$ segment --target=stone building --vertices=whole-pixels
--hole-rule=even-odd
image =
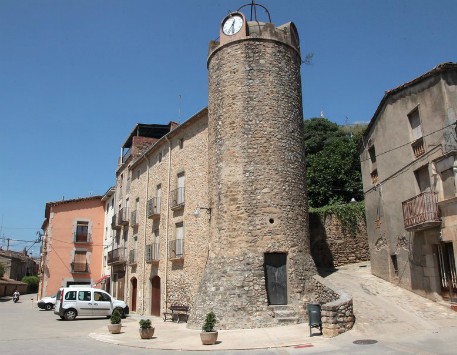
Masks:
[[[38,271],[38,266],[36,262],[32,257],[28,256],[27,251],[19,252],[7,250],[0,250],[0,263],[4,264],[5,272],[4,277],[14,280],[20,281],[25,276],[36,276]]]
[[[202,110],[180,125],[137,125],[123,145],[116,175],[116,214],[111,227],[115,231],[112,249],[108,253],[108,263],[111,267],[111,293],[118,298],[125,298],[134,313],[159,315],[173,304],[183,304],[191,307],[189,326],[200,329],[203,318],[211,308],[218,314],[218,329],[265,327],[289,321],[296,323],[305,320],[305,304],[310,294],[315,267],[310,254],[304,170],[305,166],[300,68],[301,63],[298,33],[292,22],[275,28],[271,22],[247,21],[240,11],[227,16],[221,23],[220,42],[211,42],[208,60],[209,80],[209,107]]]
[[[372,272],[382,278],[433,300],[456,299],[457,285],[455,258],[457,250],[457,196],[456,192],[457,148],[456,120],[457,116],[457,63],[444,63],[415,79],[385,93],[364,135],[360,156],[361,161]]]

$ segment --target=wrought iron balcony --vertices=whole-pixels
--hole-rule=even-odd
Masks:
[[[121,263],[125,263],[126,261],[125,248],[117,248],[108,252],[108,258],[107,262],[108,264]]]
[[[150,262],[148,263],[159,261],[160,259],[160,243],[153,243],[146,246],[146,253],[145,258],[146,256],[146,262]]]
[[[137,226],[138,224],[138,214],[136,210],[134,211],[132,211],[130,215],[130,226],[133,227]]]
[[[147,214],[148,218],[152,218],[159,217],[160,215],[160,205],[161,201],[160,197],[155,197],[150,199],[149,198],[147,205]]]
[[[175,259],[184,258],[184,239],[175,239],[177,240],[173,240],[169,241],[169,258],[171,259]]]
[[[89,266],[87,262],[85,263],[80,263],[72,262],[71,265],[71,272],[74,273],[85,273],[89,272]]]
[[[419,195],[407,200],[402,203],[405,230],[414,231],[422,230],[441,225],[437,200],[437,194],[433,192],[424,192]]]
[[[128,217],[128,209],[126,208],[122,208],[119,210],[118,219],[118,224],[121,225],[127,225],[129,224]]]
[[[170,198],[171,202],[170,205],[172,209],[177,209],[183,207],[185,202],[185,189],[186,188],[182,187],[171,191],[170,196],[171,194]]]
[[[130,250],[129,253],[129,264],[136,264],[137,261],[136,256],[136,250]]]

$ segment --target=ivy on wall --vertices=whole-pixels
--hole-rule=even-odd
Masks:
[[[331,215],[336,217],[341,223],[342,228],[343,232],[347,233],[353,236],[355,236],[359,230],[359,222],[362,221],[365,223],[365,206],[363,201],[346,204],[339,204],[329,205],[322,207],[317,208],[309,207],[309,214],[316,214],[324,224],[326,217]]]

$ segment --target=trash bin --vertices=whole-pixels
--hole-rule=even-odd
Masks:
[[[308,304],[307,307],[310,331],[310,338],[312,335],[312,328],[319,328],[321,336],[322,335],[322,331],[321,310],[321,305],[319,304]]]

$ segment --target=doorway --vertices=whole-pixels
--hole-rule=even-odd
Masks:
[[[287,253],[264,253],[264,261],[266,286],[268,301],[269,305],[287,305]]]
[[[457,298],[457,282],[455,261],[453,247],[453,242],[448,242],[446,243],[442,242],[442,243],[434,245],[434,251],[437,256],[440,274],[441,292],[441,296],[445,299],[452,301],[455,301]]]
[[[131,281],[131,288],[132,292],[131,297],[131,308],[132,312],[136,312],[137,294],[137,280],[136,278],[132,278]]]
[[[151,315],[158,316],[160,316],[161,291],[160,288],[160,277],[158,276],[154,276],[151,280]]]

